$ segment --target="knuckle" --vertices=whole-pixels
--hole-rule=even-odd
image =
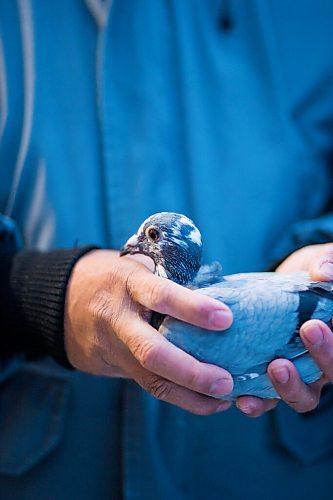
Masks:
[[[172,395],[173,391],[173,384],[165,379],[158,377],[153,376],[146,382],[146,390],[152,395],[159,400],[164,401],[169,401]]]
[[[119,321],[120,317],[120,309],[114,308],[110,302],[109,295],[108,293],[101,292],[94,297],[90,302],[88,307],[93,318],[97,324],[108,324],[115,328]]]
[[[307,397],[306,401],[287,401],[287,402],[293,409],[299,413],[304,413],[309,412],[313,410],[318,406],[319,402],[319,395],[311,395]]]
[[[136,285],[136,281],[135,278],[136,274],[135,270],[134,270],[127,271],[127,272],[125,280],[125,286],[126,290],[131,297],[133,294],[133,290],[134,290]]]
[[[98,320],[102,320],[109,315],[108,298],[105,293],[97,293],[92,299],[89,304],[89,308],[90,312],[95,319]]]
[[[119,283],[122,283],[124,279],[124,271],[123,271],[121,266],[117,265],[116,265],[111,269],[106,271],[105,282],[105,283],[108,287],[108,288],[112,289],[116,286],[119,286]]]
[[[315,409],[318,405],[320,400],[320,395],[319,394],[310,396],[308,401],[307,408],[304,410],[307,411],[311,411]]]
[[[152,369],[156,363],[156,359],[158,358],[158,354],[159,350],[158,346],[150,341],[143,341],[140,339],[136,339],[138,340],[130,345],[131,351],[134,356],[139,362],[141,366],[147,369]]]
[[[187,379],[187,383],[186,385],[193,390],[197,391],[198,392],[203,392],[208,393],[210,390],[210,385],[208,380],[204,380],[202,376],[202,372],[197,364],[195,364],[192,369],[188,375]]]
[[[158,280],[155,283],[151,285],[149,297],[151,308],[151,309],[155,310],[162,313],[168,300],[168,293],[167,288],[163,282]]]

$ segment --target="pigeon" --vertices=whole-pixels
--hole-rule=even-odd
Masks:
[[[160,212],[146,219],[135,234],[128,240],[121,250],[121,255],[140,253],[151,257],[155,265],[155,274],[191,288],[197,293],[203,294],[227,304],[233,313],[233,323],[228,329],[219,331],[206,330],[168,316],[153,313],[151,322],[158,332],[179,348],[201,361],[222,367],[231,373],[234,383],[233,391],[220,399],[232,400],[243,395],[249,395],[265,398],[280,398],[267,374],[267,368],[270,362],[277,358],[285,358],[291,360],[296,367],[302,380],[309,384],[319,379],[322,374],[303,343],[299,334],[301,324],[310,319],[319,319],[331,327],[331,319],[333,315],[333,282],[311,281],[308,274],[303,272],[287,273],[264,272],[223,275],[221,265],[216,262],[210,265],[201,265],[202,251],[202,240],[200,232],[191,219],[181,214],[170,212]]]

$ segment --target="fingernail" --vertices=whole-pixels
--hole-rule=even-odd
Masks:
[[[321,345],[324,339],[324,337],[323,332],[319,326],[319,325],[309,325],[302,328],[302,332],[304,336],[308,342],[315,346],[317,346]]]
[[[333,263],[328,261],[324,261],[320,266],[320,272],[324,274],[329,280],[333,280]]]
[[[222,396],[228,394],[232,391],[233,387],[233,380],[229,378],[223,378],[216,380],[212,385],[209,394],[213,396]]]
[[[285,367],[279,367],[281,368],[276,368],[272,370],[273,377],[274,377],[277,382],[281,384],[285,384],[288,382],[289,378],[289,370]]]
[[[244,414],[248,415],[252,415],[254,413],[254,409],[253,405],[242,405],[238,407]]]
[[[226,310],[216,310],[209,313],[209,318],[208,316],[209,323],[212,327],[217,328],[225,328],[229,327],[232,321],[232,313]]]

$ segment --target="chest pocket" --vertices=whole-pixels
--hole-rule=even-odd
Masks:
[[[0,385],[0,473],[12,476],[18,476],[29,470],[54,450],[60,441],[63,433],[64,423],[69,396],[69,372],[57,366],[52,361],[46,360],[41,363],[25,363],[3,381]]]
[[[300,414],[297,413],[285,405],[279,404],[273,413],[274,423],[275,428],[280,443],[284,449],[298,461],[304,464],[311,464],[329,456],[333,457],[333,385],[324,387],[319,406],[311,412]]]

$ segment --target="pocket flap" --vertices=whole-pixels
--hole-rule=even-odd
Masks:
[[[333,388],[329,386],[324,387],[319,406],[314,410],[310,412],[302,414],[297,413],[285,405],[279,404],[274,413],[275,426],[280,443],[292,456],[302,463],[307,464],[316,462],[328,455],[333,454]]]
[[[0,386],[0,472],[14,476],[22,474],[39,462],[55,448],[59,442],[63,432],[64,422],[69,393],[68,373],[64,369],[53,366],[52,362],[41,363],[25,363],[22,368],[4,381]]]

